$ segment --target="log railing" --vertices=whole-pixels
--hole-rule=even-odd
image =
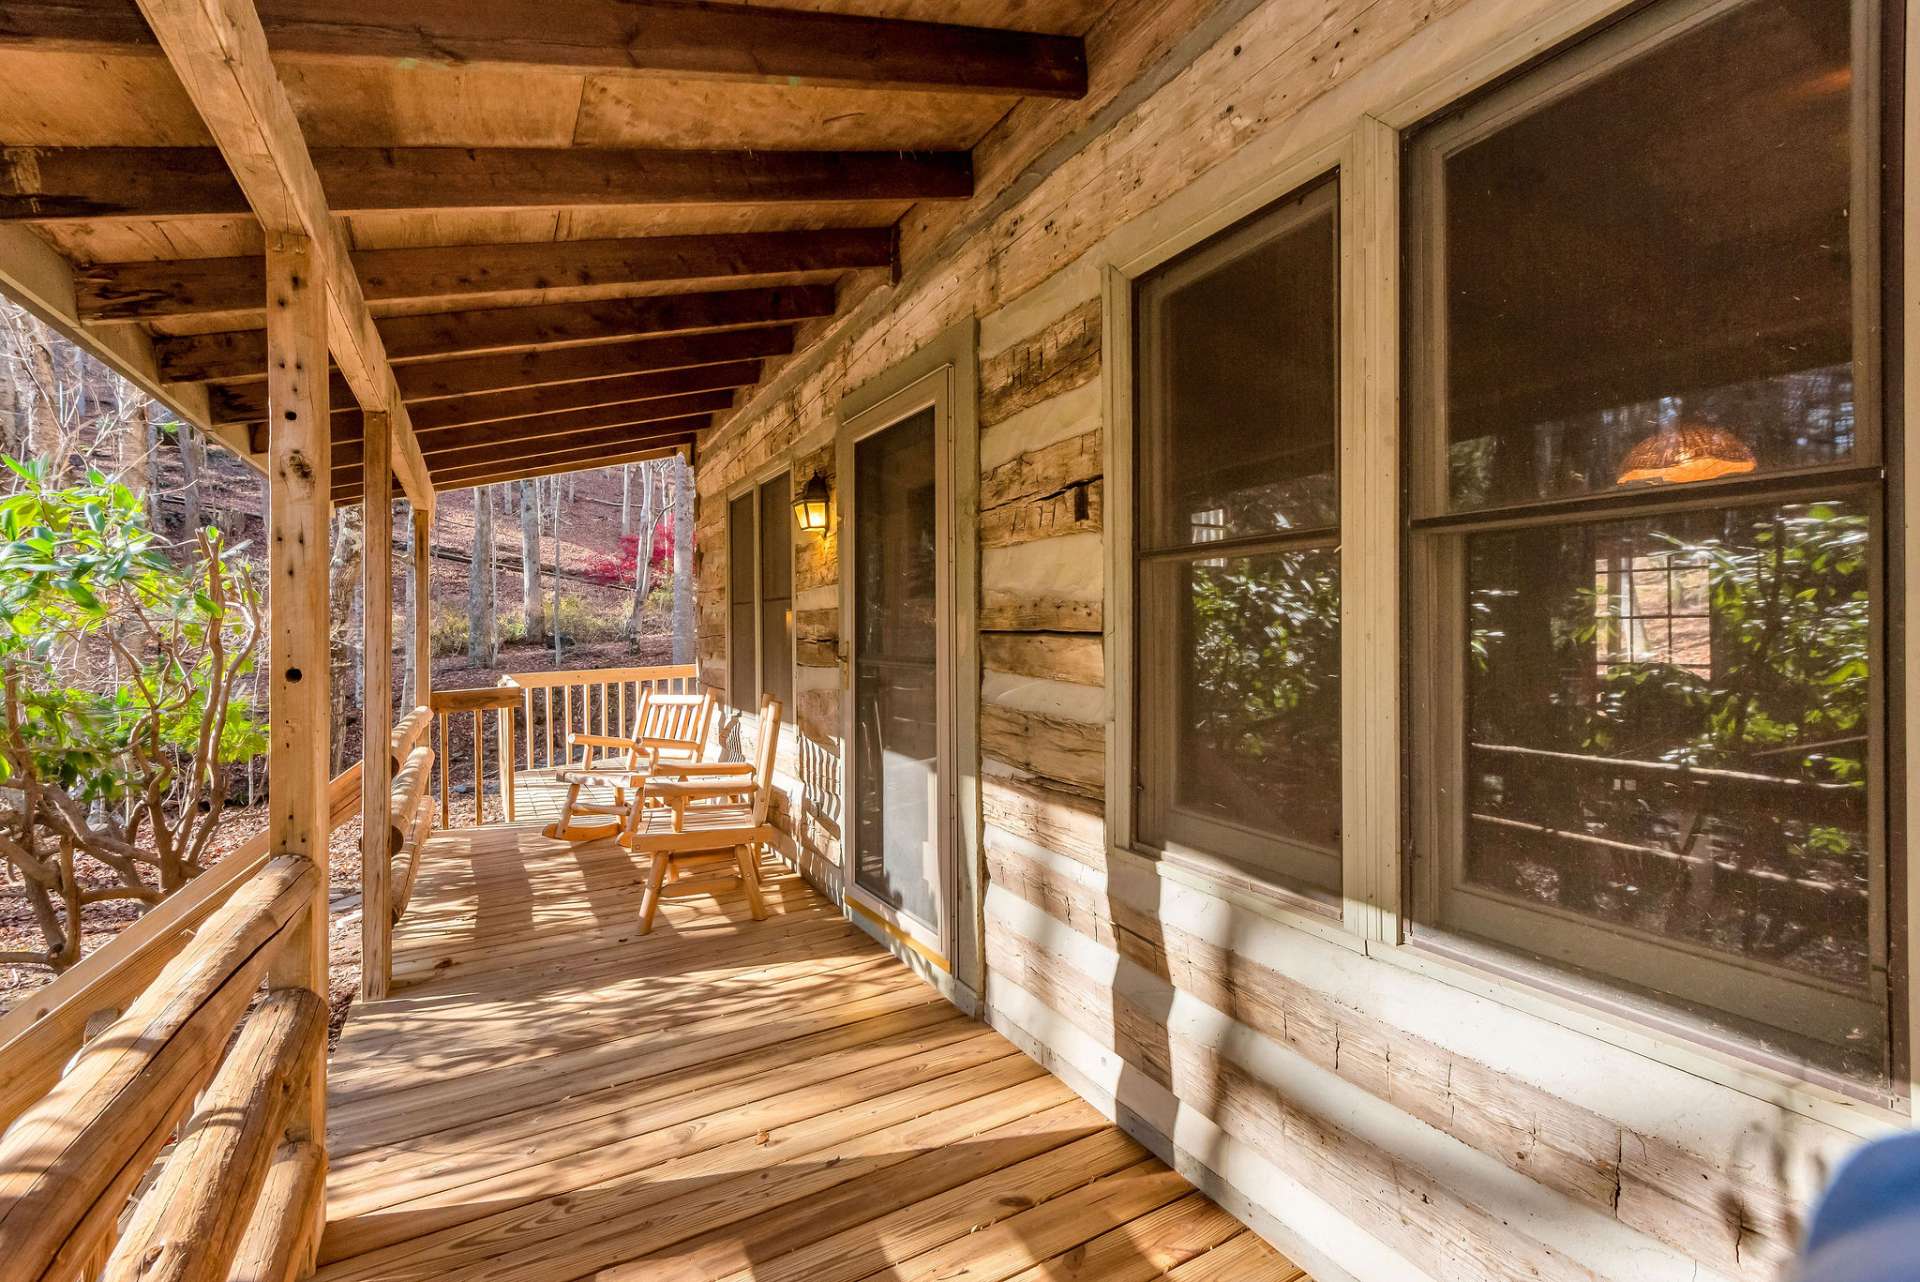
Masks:
[[[317,1126],[328,1018],[326,995],[295,981],[276,985],[260,998],[262,980],[313,973],[315,897],[328,893],[319,866],[295,855],[269,859],[264,837],[231,854],[0,1022],[0,1125],[0,1282],[64,1282],[68,1279],[286,1278],[308,1256],[319,1220],[325,1161]],[[358,767],[334,780],[328,794],[333,823],[353,814],[360,794]]]
[[[0,1017],[0,1131],[58,1082],[64,1068],[88,1038],[87,1029],[126,1010],[237,889],[257,875],[267,862],[268,839],[262,832],[167,897],[107,943]],[[336,828],[358,812],[360,767],[357,763],[332,781],[329,790],[330,823]]]
[[[627,734],[642,688],[675,693],[695,691],[699,672],[694,664],[673,665],[506,674],[501,679],[501,686],[519,691],[524,748],[521,767],[529,771],[569,765],[568,735],[575,732],[614,736]]]

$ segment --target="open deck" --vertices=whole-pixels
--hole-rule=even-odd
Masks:
[[[635,934],[644,863],[610,842],[564,847],[523,823],[447,832],[431,839],[412,906],[396,932],[392,997],[355,1006],[330,1070],[328,1210],[319,1277],[716,1280],[1159,1278],[1286,1282],[1303,1274],[996,1033],[952,1008],[785,867],[767,866],[769,920],[754,923],[735,889],[670,897],[651,936]],[[537,781],[524,795],[523,817],[548,808]]]

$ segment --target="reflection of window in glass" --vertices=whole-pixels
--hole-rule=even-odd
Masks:
[[[1270,209],[1154,272],[1139,284],[1138,523],[1137,596],[1139,839],[1150,848],[1224,860],[1282,888],[1329,901],[1340,892],[1340,814],[1338,584],[1336,187],[1329,181]]]
[[[790,473],[783,473],[734,498],[728,505],[729,705],[744,711],[756,711],[762,692],[780,699],[791,717],[793,682],[792,525]]]
[[[756,653],[757,622],[755,581],[757,564],[756,507],[753,494],[744,494],[730,501],[728,512],[729,681],[727,694],[730,705],[744,711],[756,710],[758,694]]]
[[[1409,152],[1415,325],[1411,368],[1414,622],[1416,858],[1412,862],[1412,933],[1598,988],[1685,1027],[1737,1034],[1811,1070],[1870,1084],[1889,1078],[1887,875],[1876,676],[1883,491],[1873,465],[1882,457],[1874,357],[1879,232],[1855,217],[1858,184],[1879,173],[1876,120],[1855,112],[1853,6],[1833,0],[1665,0],[1548,61],[1417,136]]]
[[[1597,675],[1603,680],[1613,671],[1633,665],[1650,664],[1676,667],[1706,678],[1712,675],[1711,617],[1709,611],[1709,563],[1704,554],[1682,549],[1641,552],[1610,550],[1595,559],[1595,654]]]

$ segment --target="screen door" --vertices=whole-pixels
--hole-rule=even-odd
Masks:
[[[946,773],[944,685],[948,563],[942,507],[941,428],[937,407],[928,405],[852,442],[853,510],[851,660],[854,884],[862,899],[904,932],[944,951]]]

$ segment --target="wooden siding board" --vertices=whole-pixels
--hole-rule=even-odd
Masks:
[[[1762,1279],[1792,1252],[1800,1226],[1776,1177],[1742,1153],[1717,1163],[1656,1137],[1640,1135],[1586,1109],[1314,993],[1279,972],[1156,920],[1147,935],[1112,924],[1140,911],[1044,866],[1009,843],[988,849],[990,880],[1105,947],[1112,938],[1152,941],[1120,945],[1121,956],[1148,958],[1143,968],[1250,1028],[1522,1174],[1736,1277]]]
[[[1101,335],[1101,301],[1094,299],[1080,305],[1036,336],[1015,344],[1002,353],[980,363],[980,424],[983,429],[1093,380],[1099,374]]]

